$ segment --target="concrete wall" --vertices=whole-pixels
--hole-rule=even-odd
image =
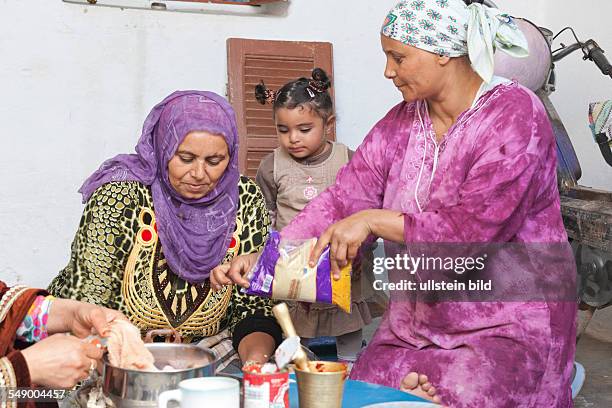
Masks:
[[[0,0],[0,89],[4,100],[0,107],[0,148],[3,153],[0,169],[0,279],[43,287],[67,263],[70,246],[82,209],[77,189],[85,178],[105,159],[118,153],[132,151],[144,118],[154,104],[175,89],[206,89],[224,93],[226,80],[225,40],[229,37],[333,42],[334,50],[339,140],[355,148],[369,129],[401,97],[383,76],[384,59],[379,46],[378,29],[387,10],[396,1],[294,0],[277,15],[265,17],[165,12],[109,8],[68,4],[58,0]],[[577,56],[559,65],[559,90],[553,98],[570,131],[583,166],[583,184],[612,189],[611,169],[606,167],[591,139],[587,124],[586,109],[588,101],[612,97],[611,81],[602,77],[591,64],[583,62]],[[554,30],[571,23],[585,38],[592,36],[612,52],[612,38],[604,18],[612,13],[612,4],[606,0],[592,0],[584,11],[543,0],[501,0],[497,3]],[[592,10],[597,10],[598,22],[589,21]]]

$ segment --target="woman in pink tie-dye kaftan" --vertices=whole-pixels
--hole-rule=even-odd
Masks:
[[[318,197],[283,230],[283,236],[299,238],[318,237],[334,223],[367,209],[389,209],[404,213],[404,242],[481,242],[566,243],[567,239],[561,217],[556,178],[556,145],[549,120],[541,102],[533,93],[513,82],[502,83],[480,96],[473,106],[459,117],[439,145],[436,171],[432,177],[436,143],[422,131],[433,132],[425,104],[402,102],[391,110],[370,132],[349,164],[339,172],[336,183]],[[405,374],[412,371],[426,374],[437,389],[442,402],[452,407],[571,407],[570,385],[575,345],[575,302],[452,302],[430,303],[395,301],[392,294],[390,305],[374,337],[353,368],[351,378],[398,388]],[[423,211],[419,211],[415,198],[415,190],[422,169],[417,195]],[[573,282],[576,277],[566,273],[556,279]],[[417,112],[419,108],[425,129],[421,127]]]

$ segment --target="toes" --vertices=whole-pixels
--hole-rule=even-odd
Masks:
[[[403,378],[400,389],[405,392],[427,399],[437,404],[441,405],[441,398],[437,395],[437,390],[428,380],[428,376],[414,372],[411,372]]]
[[[426,375],[422,374],[421,373],[418,377],[418,383],[419,385],[423,385],[427,383],[428,383],[428,377]]]
[[[416,372],[412,372],[408,374],[407,374],[402,381],[401,387],[408,390],[414,390],[419,384],[419,376]]]

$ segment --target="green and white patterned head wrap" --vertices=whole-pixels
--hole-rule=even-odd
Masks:
[[[390,11],[382,27],[382,34],[399,42],[430,52],[451,57],[469,56],[473,68],[488,84],[494,75],[494,50],[500,50],[519,58],[528,56],[528,45],[527,40],[511,17],[497,9],[492,8],[476,3],[467,6],[463,0],[402,0]]]

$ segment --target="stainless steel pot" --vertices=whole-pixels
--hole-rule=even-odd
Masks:
[[[178,388],[179,382],[186,379],[201,377],[214,376],[216,358],[213,351],[196,345],[164,343],[145,344],[155,358],[155,364],[157,368],[162,369],[167,366],[173,366],[175,370],[155,372],[123,369],[111,366],[106,355],[103,359],[104,364],[103,379],[103,391],[113,402],[117,408],[124,408],[157,407],[157,400],[160,393],[164,391]]]

